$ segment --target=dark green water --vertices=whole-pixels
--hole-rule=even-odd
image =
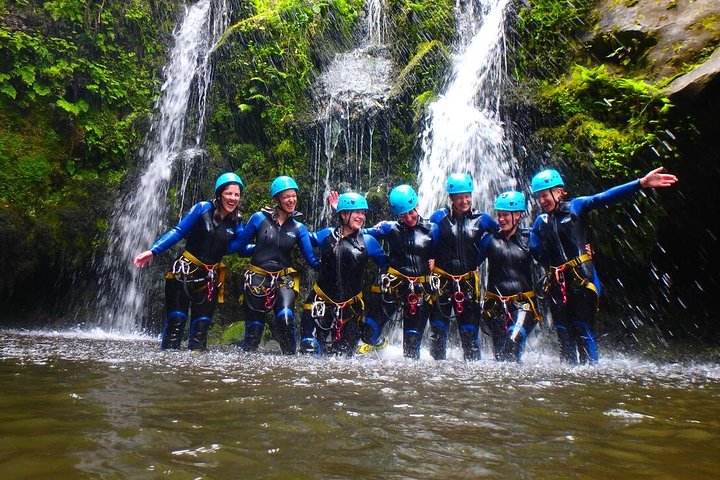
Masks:
[[[523,367],[484,360],[472,365],[456,360],[407,362],[395,347],[384,351],[382,357],[343,359],[286,358],[270,354],[242,354],[216,348],[203,355],[159,351],[156,340],[110,338],[88,334],[59,334],[0,331],[0,479],[148,478],[209,479],[260,478],[396,479],[455,478],[592,478],[603,479],[650,478],[715,479],[720,463],[720,367],[715,364],[660,364],[605,354],[598,367],[569,368],[560,364],[552,353],[530,352]]]

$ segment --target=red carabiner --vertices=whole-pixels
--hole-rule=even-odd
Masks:
[[[266,298],[264,305],[265,310],[269,310],[273,306],[275,295],[273,289],[268,287],[264,291]]]
[[[456,314],[460,314],[462,313],[464,309],[463,304],[465,299],[465,295],[464,292],[460,291],[455,291],[457,292],[454,292],[452,297],[454,302],[455,302],[455,310]]]
[[[567,304],[567,290],[566,283],[564,277],[564,271],[568,265],[563,265],[555,269],[555,278],[560,288],[561,293],[562,297],[562,304]]]
[[[415,315],[417,312],[417,305],[419,297],[416,293],[410,293],[407,295],[407,299],[409,306],[409,311],[410,315]]]

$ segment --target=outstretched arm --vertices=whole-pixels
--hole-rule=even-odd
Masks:
[[[653,170],[640,179],[640,184],[642,188],[665,188],[671,186],[679,180],[675,175],[663,173],[665,167],[660,167]]]

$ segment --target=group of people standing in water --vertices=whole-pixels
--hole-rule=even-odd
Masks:
[[[256,212],[244,223],[237,211],[244,184],[235,172],[220,174],[214,186],[214,200],[200,202],[176,225],[133,261],[140,268],[184,238],[185,250],[174,261],[166,276],[165,290],[167,313],[160,348],[179,349],[189,315],[188,349],[204,350],[216,303],[222,302],[225,279],[224,255],[236,253],[251,259],[244,277],[243,296],[246,333],[238,348],[250,352],[258,350],[267,323],[283,354],[352,355],[380,349],[387,345],[383,330],[397,314],[402,320],[404,356],[418,359],[425,330],[430,329],[428,350],[435,360],[445,359],[451,324],[457,327],[465,361],[480,360],[480,332],[490,335],[496,360],[521,362],[524,344],[543,313],[537,297],[543,294],[559,339],[561,359],[571,364],[598,362],[595,316],[601,291],[588,242],[588,214],[591,210],[623,200],[643,188],[669,187],[678,179],[658,168],[638,179],[594,195],[569,199],[562,176],[554,169],[543,170],[531,179],[531,193],[542,210],[531,229],[520,227],[528,206],[524,193],[517,191],[500,192],[494,203],[495,218],[472,209],[473,179],[466,173],[450,173],[446,185],[450,203],[424,220],[417,211],[418,197],[412,186],[404,184],[394,187],[388,194],[389,208],[398,218],[365,228],[368,205],[364,196],[356,192],[332,193],[327,197],[335,215],[335,225],[310,233],[296,210],[299,188],[293,177],[281,176],[273,180],[268,191],[275,204]],[[291,255],[296,246],[317,276],[297,318],[295,306],[300,289],[300,273],[292,266]],[[377,266],[376,280],[367,288],[369,260]],[[479,267],[487,261],[487,285],[481,285]]]

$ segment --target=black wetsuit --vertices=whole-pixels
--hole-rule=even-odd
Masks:
[[[312,235],[314,242],[319,248],[321,260],[317,280],[305,303],[301,324],[302,336],[300,351],[304,353],[353,355],[359,339],[359,322],[363,316],[363,303],[362,296],[364,272],[370,258],[382,269],[387,265],[387,257],[376,240],[370,236],[357,232],[341,237],[339,228],[326,228]]]
[[[588,214],[591,210],[623,200],[640,190],[640,180],[635,180],[595,195],[560,201],[554,211],[538,216],[531,232],[531,246],[534,256],[540,264],[548,269],[547,286],[550,312],[560,341],[561,358],[568,363],[597,363],[599,356],[595,331],[595,316],[601,291],[601,287],[592,260],[586,252],[588,224]]]
[[[472,211],[460,216],[451,211],[450,206],[437,211],[429,219],[438,225],[439,233],[438,252],[436,256],[434,273],[439,276],[438,294],[431,318],[431,353],[434,359],[446,359],[446,347],[450,318],[454,312],[458,327],[465,360],[480,360],[479,329],[479,280],[477,271],[479,242],[485,233],[497,230],[498,225],[488,214]]]
[[[397,311],[402,311],[403,339],[404,356],[419,359],[422,337],[429,318],[434,296],[429,283],[429,260],[434,257],[438,239],[438,226],[420,218],[415,226],[411,227],[402,222],[383,222],[378,226],[366,230],[367,233],[385,242],[389,253],[389,271],[381,277],[381,284],[373,287],[373,294],[369,302],[368,314],[364,321],[362,336],[363,342],[373,346],[379,341],[383,327],[390,321]]]
[[[231,244],[230,252],[244,249],[254,237],[255,247],[252,255],[250,267],[245,275],[244,300],[246,317],[245,338],[239,346],[246,351],[255,351],[259,346],[265,325],[265,314],[272,310],[274,314],[270,327],[273,336],[279,343],[284,354],[295,354],[297,348],[294,306],[297,293],[299,289],[299,276],[295,270],[291,268],[291,254],[296,245],[300,246],[301,252],[309,265],[316,269],[319,263],[314,254],[309,234],[305,226],[296,219],[302,214],[294,211],[281,226],[274,218],[275,208],[264,208],[249,219],[243,231]]]
[[[483,307],[483,318],[488,331],[492,338],[494,356],[498,360],[512,360],[520,362],[525,342],[539,318],[536,306],[533,284],[533,260],[529,245],[529,229],[519,229],[508,239],[500,232],[487,235],[480,242],[479,263],[487,260],[488,266],[487,290]]]
[[[225,275],[220,260],[226,254],[229,244],[243,230],[243,224],[230,214],[224,220],[214,219],[215,202],[200,202],[192,207],[188,214],[175,226],[154,243],[151,250],[156,256],[165,251],[182,239],[186,239],[185,252],[176,259],[171,270],[167,273],[165,289],[167,316],[162,336],[161,349],[178,349],[181,343],[189,309],[191,313],[188,349],[206,349],[207,333],[218,298],[218,292],[223,288],[221,274]],[[250,247],[246,246],[239,252],[246,253]]]

